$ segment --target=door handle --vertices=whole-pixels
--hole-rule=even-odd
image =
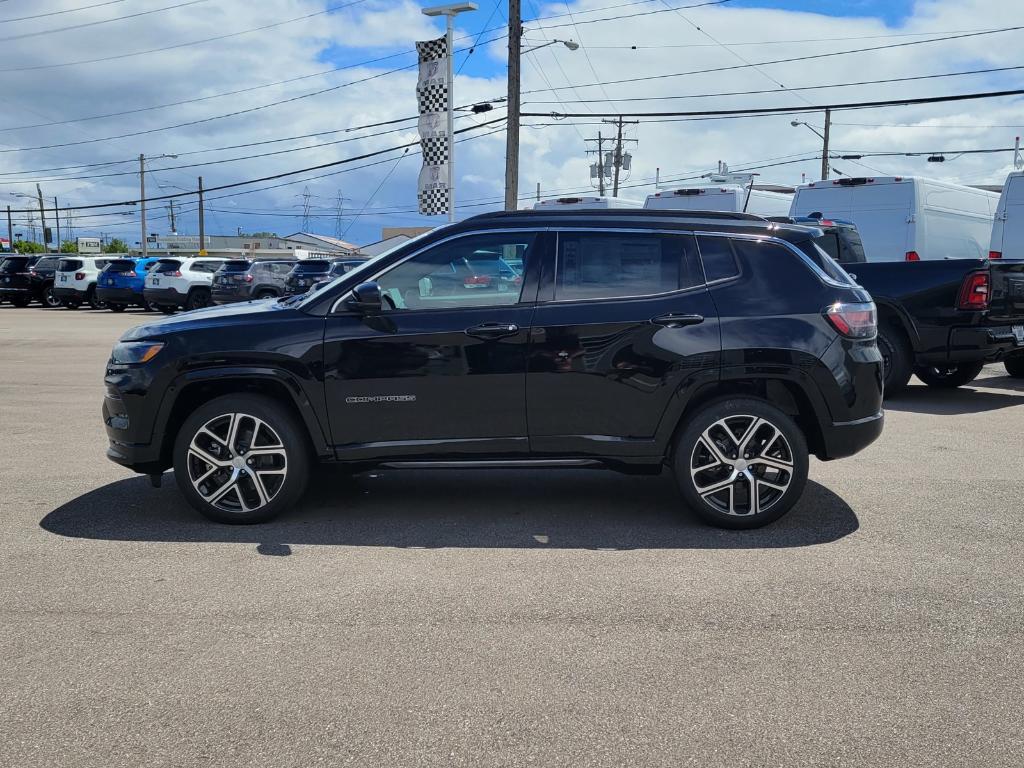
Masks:
[[[680,328],[686,326],[701,324],[704,320],[704,316],[697,314],[684,314],[668,313],[651,318],[651,323],[671,328]]]
[[[489,322],[467,328],[464,332],[470,336],[482,339],[497,339],[514,335],[518,333],[520,329],[517,325],[509,323],[497,323]]]

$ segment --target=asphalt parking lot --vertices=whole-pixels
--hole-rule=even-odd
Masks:
[[[509,766],[1020,765],[1024,747],[1024,570],[1021,566],[1024,535],[1024,384],[991,365],[973,385],[944,393],[917,384],[889,406],[881,440],[856,458],[812,466],[807,495],[785,519],[760,531],[728,532],[704,527],[681,508],[669,477],[637,478],[593,471],[375,472],[354,477],[323,471],[304,505],[275,524],[244,528],[215,526],[190,511],[169,477],[161,490],[106,460],[100,410],[103,365],[114,340],[142,314],[0,307],[0,523],[0,766]]]

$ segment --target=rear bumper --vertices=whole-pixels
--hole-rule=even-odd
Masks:
[[[864,449],[878,438],[883,430],[884,422],[884,411],[878,413],[868,417],[848,422],[834,422],[829,425],[822,425],[822,433],[824,444],[824,455],[818,455],[818,459],[827,460],[837,459],[850,456]]]
[[[955,327],[950,330],[948,350],[947,354],[937,353],[922,354],[917,356],[918,363],[933,364],[981,362],[988,363],[1002,361],[1009,354],[1024,350],[1024,343],[1019,343],[1013,332],[1013,324],[995,326],[983,326]]]
[[[4,287],[0,289],[0,299],[7,299],[19,297],[31,296],[35,295],[32,289],[25,287]]]
[[[113,304],[143,304],[143,296],[129,288],[105,287],[97,287],[96,294],[98,300]]]
[[[87,291],[82,290],[75,288],[59,287],[55,287],[52,292],[56,298],[64,300],[65,299],[70,300],[85,301],[87,295]]]
[[[164,306],[179,306],[183,305],[187,295],[178,292],[175,288],[145,288],[143,292],[144,301]]]

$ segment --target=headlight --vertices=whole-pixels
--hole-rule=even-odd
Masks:
[[[141,341],[118,342],[112,350],[111,361],[116,364],[136,364],[148,362],[156,356],[164,346],[163,342]]]

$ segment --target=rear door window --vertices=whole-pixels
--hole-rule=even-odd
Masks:
[[[43,258],[38,261],[35,266],[36,271],[45,271],[55,269],[59,263],[61,258]]]
[[[697,240],[705,275],[708,282],[732,278],[739,274],[739,268],[736,261],[730,239],[725,237],[698,236]]]
[[[556,272],[555,299],[562,301],[655,295],[703,285],[693,237],[689,235],[670,235],[655,233],[592,232],[581,233],[559,233]],[[502,260],[507,269],[508,260]]]

